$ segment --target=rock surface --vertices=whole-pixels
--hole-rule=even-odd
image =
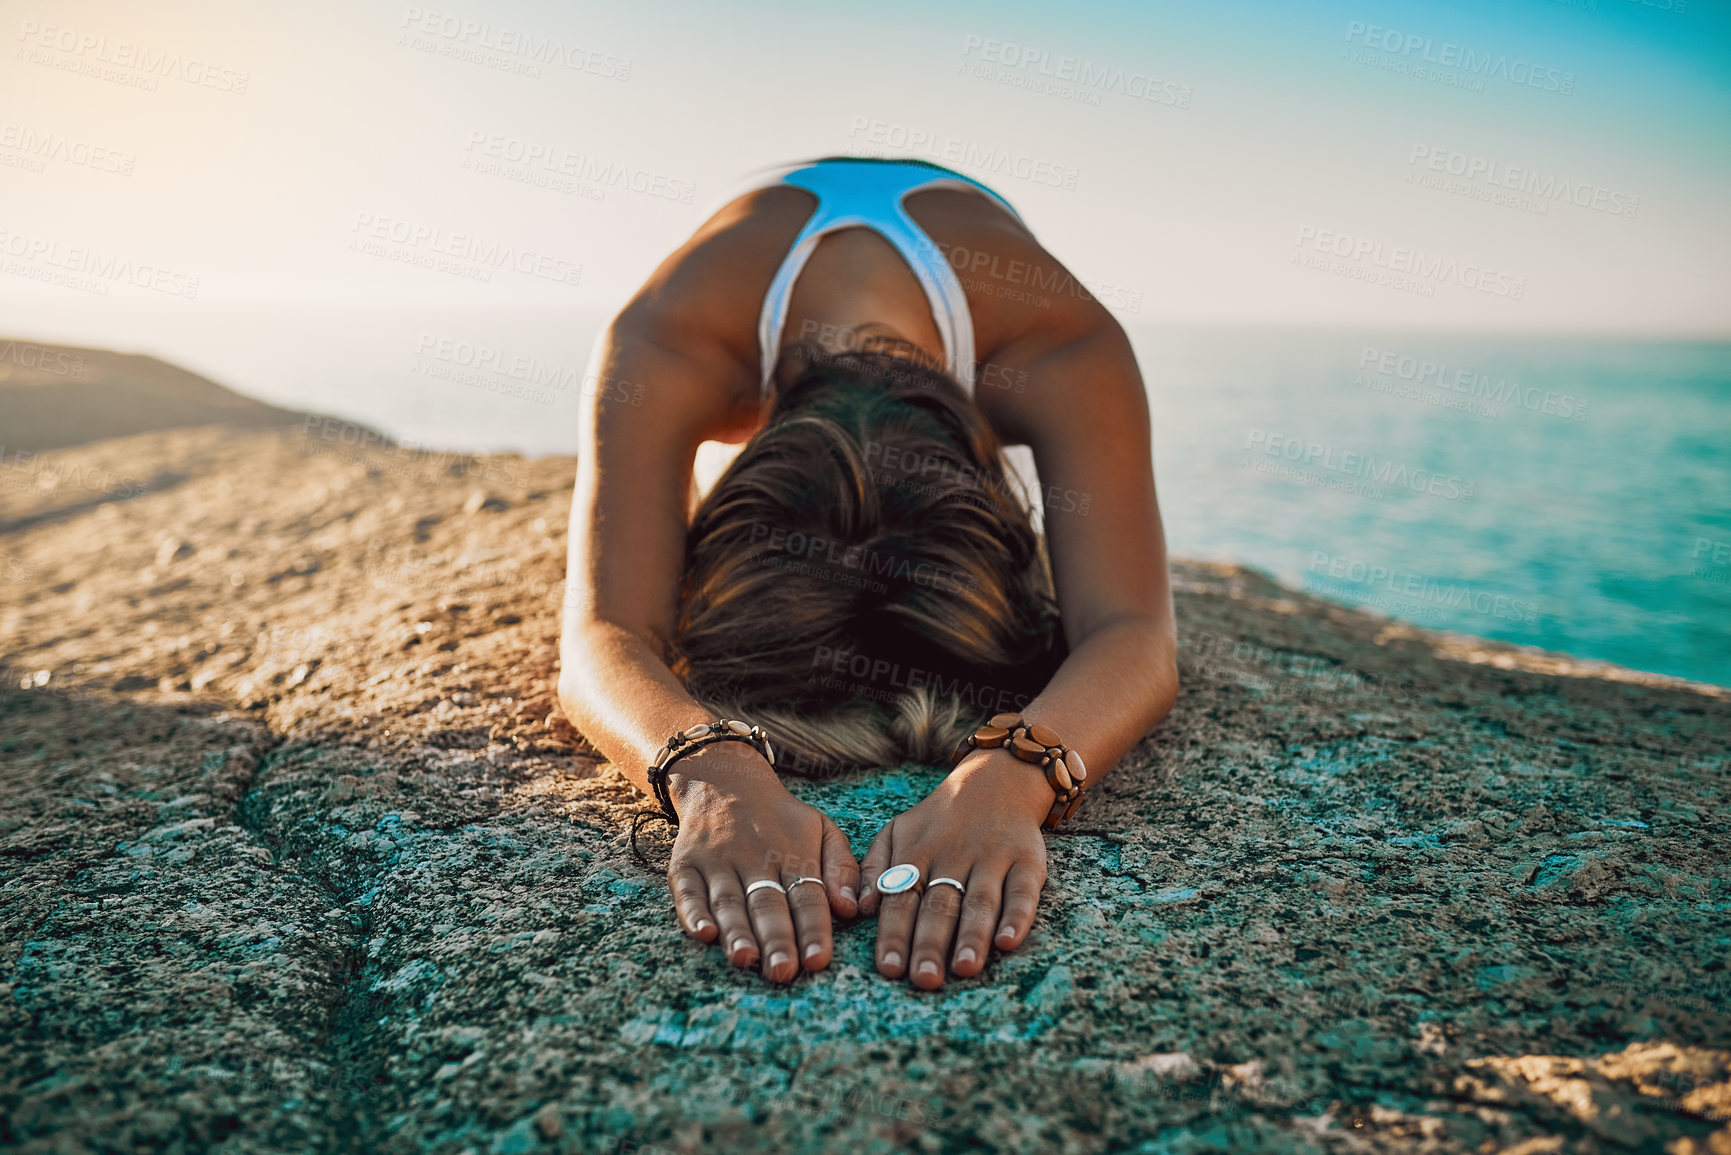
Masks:
[[[1172,717],[1135,749],[1051,847],[1050,878],[1034,934],[980,977],[927,995],[874,974],[870,920],[842,929],[832,969],[778,989],[678,935],[658,872],[633,860],[622,831],[643,801],[559,717],[552,694],[572,460],[413,454],[343,425],[269,431],[199,428],[116,438],[34,457],[27,483],[0,488],[0,942],[0,1144],[29,1151],[122,1150],[533,1152],[753,1150],[1556,1151],[1731,1152],[1731,762],[1727,692],[1415,629],[1285,590],[1251,571],[1179,564],[1183,694]],[[877,826],[935,782],[939,770],[906,766],[792,784],[864,848]]]

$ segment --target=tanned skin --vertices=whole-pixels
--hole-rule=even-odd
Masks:
[[[571,528],[559,698],[570,721],[641,791],[652,755],[673,732],[712,719],[685,691],[658,655],[674,624],[693,493],[693,459],[702,441],[743,442],[762,427],[769,408],[759,397],[758,311],[779,264],[815,207],[815,197],[794,187],[768,187],[730,202],[660,265],[609,326],[598,349],[600,379],[585,400]],[[1043,510],[1048,549],[1069,656],[1022,716],[1052,728],[1086,760],[1091,786],[1171,710],[1177,692],[1176,639],[1165,546],[1152,469],[1150,419],[1142,380],[1125,333],[1013,216],[983,195],[932,188],[907,197],[908,211],[958,269],[974,319],[980,365],[974,403],[1004,444],[1030,446],[1044,492],[1069,495]],[[833,956],[832,919],[877,913],[879,973],[927,989],[982,971],[994,946],[1007,952],[1025,941],[1047,873],[1042,821],[1054,798],[1040,770],[1001,750],[973,751],[922,801],[883,826],[860,865],[827,815],[792,797],[764,759],[744,743],[721,742],[676,762],[668,780],[680,822],[668,874],[678,920],[687,933],[777,983],[826,967]],[[844,334],[867,327],[909,342],[943,364],[943,344],[918,281],[896,250],[873,231],[854,227],[821,241],[793,290],[784,342],[830,333],[833,351],[851,347]],[[871,884],[891,863],[966,883],[966,897],[946,886],[881,896]],[[824,879],[788,891],[744,889],[759,878],[789,883],[803,874]],[[641,385],[641,405],[620,403]]]

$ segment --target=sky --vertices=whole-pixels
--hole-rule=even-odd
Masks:
[[[1027,3],[479,3],[125,4],[0,0],[0,334],[154,352],[271,399],[376,410],[480,353],[580,367],[598,326],[752,169],[836,152],[927,157],[986,180],[1014,203],[1037,235],[1127,326],[1210,325],[1721,337],[1731,331],[1731,11],[1724,0]]]

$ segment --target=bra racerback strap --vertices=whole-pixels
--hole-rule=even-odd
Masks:
[[[907,212],[904,201],[912,193],[932,188],[957,188],[985,194],[1014,214],[1015,210],[984,185],[927,165],[838,159],[776,172],[753,185],[787,184],[807,190],[819,200],[817,209],[796,238],[768,290],[760,314],[761,389],[766,395],[773,378],[794,284],[824,235],[850,227],[872,227],[898,250],[922,286],[944,345],[949,372],[971,397],[976,369],[974,331],[966,295],[947,257]]]

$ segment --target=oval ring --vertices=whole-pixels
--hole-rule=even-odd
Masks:
[[[763,888],[772,888],[785,895],[787,892],[785,887],[775,880],[765,879],[753,882],[746,887],[745,893],[747,898],[756,891]]]
[[[963,883],[952,878],[946,877],[932,878],[927,884],[927,888],[943,885],[951,886],[957,889],[960,893],[965,894],[966,889]]]
[[[823,887],[824,884],[821,878],[810,876],[802,876],[789,883],[787,889],[790,891],[795,887],[803,883],[815,883]]]
[[[916,866],[904,863],[891,866],[879,875],[876,884],[877,889],[883,894],[890,895],[902,893],[911,889],[920,882],[921,870]]]

